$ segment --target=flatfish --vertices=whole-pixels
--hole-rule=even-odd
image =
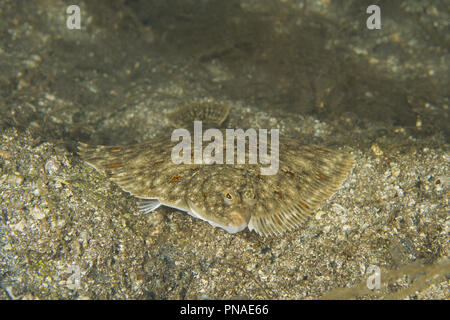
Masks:
[[[230,233],[237,233],[247,228],[263,236],[278,235],[296,228],[307,220],[321,202],[334,194],[354,165],[353,155],[347,153],[317,146],[304,144],[290,138],[279,138],[278,172],[271,175],[261,175],[262,163],[231,163],[173,163],[172,150],[180,141],[173,141],[170,135],[135,145],[123,146],[93,146],[79,142],[79,154],[83,160],[100,172],[108,174],[112,180],[124,190],[139,199],[138,208],[147,214],[162,205],[183,211],[212,225],[223,229]],[[201,121],[205,127],[221,127],[228,116],[231,107],[212,103],[193,103],[180,108],[167,115],[169,124],[177,128],[186,128],[192,132],[193,121]],[[245,160],[250,158],[249,148],[246,148]],[[236,152],[236,143],[232,147]],[[267,148],[272,147],[269,142]],[[225,143],[225,147],[231,147]]]

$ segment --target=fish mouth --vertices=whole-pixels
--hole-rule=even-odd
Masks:
[[[204,211],[199,208],[191,201],[187,198],[187,203],[190,209],[189,214],[195,217],[205,221],[215,227],[223,229],[229,233],[234,234],[243,230],[247,227],[250,219],[250,215],[244,215],[241,210],[235,209],[230,211],[228,215],[229,219],[226,221],[221,221],[214,217],[208,216]]]

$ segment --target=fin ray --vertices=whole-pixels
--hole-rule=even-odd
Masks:
[[[330,198],[339,188],[341,184],[354,165],[353,155],[337,151],[320,148],[313,146],[303,146],[297,147],[293,146],[285,153],[280,153],[280,167],[287,173],[283,176],[283,170],[275,176],[265,176],[266,183],[273,187],[264,189],[259,196],[272,204],[271,206],[262,206],[252,216],[248,225],[249,229],[255,231],[259,234],[264,236],[280,234],[288,230],[294,229],[307,220],[323,200]],[[275,190],[296,190],[295,193],[284,192],[283,199],[275,199],[271,194]]]
[[[161,206],[161,202],[157,199],[140,199],[137,205],[137,208],[143,213],[149,213]]]
[[[230,110],[230,106],[217,103],[207,102],[203,102],[201,103],[192,103],[178,108],[166,115],[169,124],[176,128],[191,128],[194,121],[203,121],[203,127],[220,127],[228,116]]]

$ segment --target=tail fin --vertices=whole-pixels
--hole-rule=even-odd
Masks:
[[[192,103],[178,108],[170,113],[166,116],[169,122],[173,127],[180,128],[191,128],[194,121],[202,121],[204,127],[220,127],[228,116],[230,110],[230,106],[217,103],[207,102],[200,103]]]

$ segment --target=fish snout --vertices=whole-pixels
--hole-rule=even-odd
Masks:
[[[235,208],[230,211],[228,216],[229,216],[231,226],[235,227],[244,226],[243,228],[245,228],[248,224],[250,220],[250,215],[249,211],[244,208]]]

